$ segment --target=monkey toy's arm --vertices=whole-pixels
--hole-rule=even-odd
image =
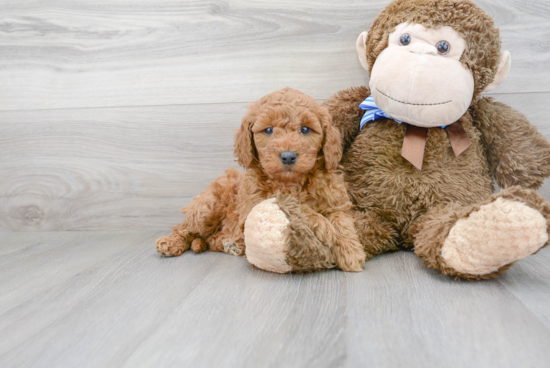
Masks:
[[[364,113],[358,105],[370,96],[370,90],[366,87],[362,86],[345,89],[338,92],[325,101],[322,105],[328,108],[330,114],[333,120],[333,124],[341,133],[343,147],[343,151],[345,152],[359,132],[360,121]]]
[[[472,108],[474,123],[481,131],[483,144],[486,151],[491,173],[500,187],[504,188],[515,185],[536,189],[541,186],[545,177],[550,177],[550,145],[544,136],[537,131],[536,127],[530,124],[526,117],[517,111],[506,105],[495,101],[491,98],[481,98]]]

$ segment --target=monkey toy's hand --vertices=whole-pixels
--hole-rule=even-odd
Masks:
[[[257,267],[268,271],[280,273],[295,272],[308,272],[326,269],[335,267],[335,260],[330,250],[335,240],[325,236],[318,237],[316,232],[327,233],[325,226],[332,226],[328,220],[324,222],[313,221],[318,227],[311,226],[311,209],[305,205],[301,205],[295,197],[284,195],[278,195],[277,197],[268,199],[255,206],[249,214],[246,220],[244,234],[245,234],[246,256],[249,262]]]

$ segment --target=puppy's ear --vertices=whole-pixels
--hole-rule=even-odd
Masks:
[[[237,158],[240,165],[247,169],[251,167],[256,159],[256,154],[254,145],[253,140],[253,134],[251,130],[253,124],[255,119],[249,111],[243,118],[241,126],[239,130],[235,136],[235,147],[234,154]]]
[[[342,156],[342,144],[340,132],[332,124],[332,119],[327,109],[322,106],[321,115],[321,121],[323,125],[324,133],[324,137],[322,151],[325,163],[325,168],[328,170],[334,170],[337,168]]]

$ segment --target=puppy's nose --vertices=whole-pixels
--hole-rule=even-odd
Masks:
[[[280,154],[280,158],[283,164],[289,165],[295,163],[297,158],[297,155],[295,151],[285,151]]]

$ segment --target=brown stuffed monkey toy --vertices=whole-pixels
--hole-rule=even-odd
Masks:
[[[358,37],[357,46],[360,62],[370,74],[369,88],[361,87],[342,90],[325,102],[343,139],[344,156],[341,162],[356,215],[356,226],[368,258],[393,250],[412,247],[425,264],[443,274],[468,279],[486,279],[501,274],[516,261],[534,253],[548,244],[550,205],[535,191],[550,174],[550,144],[523,115],[506,105],[479,95],[498,86],[506,77],[511,65],[510,53],[501,51],[500,35],[491,17],[469,0],[395,0],[380,13],[369,30]],[[498,194],[493,194],[493,179],[504,189]]]

